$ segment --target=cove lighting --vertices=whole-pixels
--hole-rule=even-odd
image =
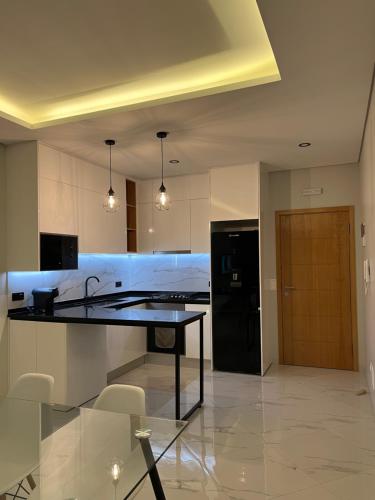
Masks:
[[[15,86],[13,71],[2,71],[3,90],[0,82],[0,115],[23,126],[33,129],[99,115],[112,110],[126,110],[193,98],[274,82],[281,79],[275,58],[256,0],[246,0],[226,1],[208,0],[209,8],[217,28],[222,34],[222,40],[203,56],[196,47],[195,58],[184,60],[176,45],[175,62],[155,70],[141,73],[135,77],[127,76],[125,81],[109,80],[107,85],[94,87],[91,79],[81,75],[81,86],[64,96],[57,84],[50,83],[48,89],[51,97],[47,99],[36,99],[35,92],[43,83],[44,67],[37,50],[34,50],[35,63],[30,67],[28,77],[25,81],[18,79]],[[61,66],[57,71],[69,81],[71,73],[78,69],[72,66],[66,67]],[[88,68],[93,72],[98,71],[94,63]],[[184,29],[194,31],[194,26],[186,25]],[[214,39],[206,42],[214,43]]]

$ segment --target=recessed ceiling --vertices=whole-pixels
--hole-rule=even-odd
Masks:
[[[135,178],[156,178],[160,173],[160,145],[155,136],[157,130],[166,130],[170,132],[165,144],[167,176],[205,172],[211,167],[244,164],[259,160],[279,169],[290,169],[357,162],[359,153],[375,58],[375,31],[373,27],[375,16],[375,2],[371,0],[279,0],[259,0],[258,4],[282,77],[280,81],[228,92],[128,111],[122,111],[88,119],[32,130],[0,118],[0,141],[5,143],[36,139],[96,164],[107,167],[108,155],[103,141],[110,136],[117,140],[113,153],[113,168]],[[311,142],[312,146],[305,148],[297,147],[300,142]],[[169,159],[180,159],[178,167],[168,163]],[[175,33],[172,43],[179,43],[179,33]],[[178,5],[190,5],[181,1]],[[138,57],[135,50],[132,57]],[[158,54],[152,53],[157,60]]]
[[[0,89],[0,111],[3,116],[30,128],[36,128],[89,116],[95,116],[108,111],[134,108],[206,95],[280,80],[278,69],[256,0],[191,0],[187,1],[165,0],[105,0],[77,0],[73,2],[42,0],[22,2],[16,1],[2,3],[1,14],[0,46],[7,49],[2,53]]]

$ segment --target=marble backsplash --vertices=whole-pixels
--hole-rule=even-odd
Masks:
[[[89,286],[89,293],[97,295],[131,290],[138,291],[209,291],[209,272],[210,260],[208,254],[175,254],[153,255],[119,255],[79,254],[79,269],[70,271],[18,272],[8,272],[8,300],[9,308],[28,306],[32,306],[32,289],[42,287],[58,287],[60,294],[56,301],[61,301],[81,298],[84,294],[84,281],[89,275],[97,275],[101,283],[91,280]],[[24,292],[26,300],[14,302],[10,301],[12,292]],[[114,282],[122,280],[122,288],[116,288]]]

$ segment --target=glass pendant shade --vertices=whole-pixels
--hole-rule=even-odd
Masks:
[[[112,188],[110,188],[106,196],[105,200],[103,204],[103,208],[108,212],[112,213],[118,211],[120,204],[118,197],[115,194]]]
[[[168,210],[170,207],[170,198],[168,194],[164,185],[165,184],[162,184],[159,189],[155,200],[155,205],[158,210],[163,211]]]
[[[103,207],[108,213],[113,213],[119,210],[120,204],[119,198],[116,196],[114,191],[112,187],[112,177],[111,154],[111,149],[115,142],[115,141],[111,139],[106,139],[105,144],[109,146],[109,180],[110,186],[104,202]]]
[[[159,131],[161,132],[157,132],[156,137],[160,139],[161,151],[161,185],[156,196],[155,202],[155,206],[158,210],[163,211],[169,210],[170,206],[170,198],[164,185],[164,162],[163,139],[167,138],[168,132]]]

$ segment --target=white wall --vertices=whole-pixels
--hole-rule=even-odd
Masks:
[[[269,233],[268,249],[272,255],[267,257],[272,261],[269,278],[276,278],[275,233],[275,219],[274,212],[277,210],[336,206],[353,205],[355,209],[356,264],[357,280],[358,330],[359,350],[359,360],[360,368],[364,369],[364,334],[363,319],[364,315],[363,308],[363,291],[361,281],[362,271],[360,233],[361,214],[359,182],[359,168],[357,164],[346,164],[333,166],[275,172],[270,173],[269,181],[270,194],[273,215],[270,219],[273,228]],[[278,361],[277,309],[276,291],[272,291],[273,297],[269,299],[273,306],[270,311],[270,319],[274,326],[272,337],[272,346],[273,360]],[[303,196],[303,189],[312,187],[323,187],[323,195]]]
[[[375,209],[374,205],[375,197],[375,176],[374,172],[375,162],[375,95],[373,91],[372,100],[367,121],[362,152],[360,160],[360,191],[362,203],[362,220],[366,227],[366,246],[363,247],[362,258],[370,261],[372,276],[368,288],[367,293],[364,297],[365,348],[366,352],[366,372],[371,393],[372,400],[375,407],[375,395],[370,368],[370,364],[375,365],[375,337],[374,333],[375,323],[375,287],[374,283],[375,263],[375,237],[373,228],[375,224]]]
[[[5,150],[4,146],[0,144],[0,394],[4,394],[7,392],[8,382],[8,346],[7,323],[7,301],[6,278],[6,250],[6,239],[5,234],[6,230],[5,225],[5,187],[6,183],[5,174]]]
[[[261,296],[261,317],[262,339],[262,374],[266,372],[272,362],[277,361],[277,357],[275,354],[275,338],[277,338],[277,317],[275,317],[277,310],[277,298],[274,289],[276,283],[274,279],[275,267],[274,261],[275,257],[274,246],[269,243],[274,240],[274,225],[273,221],[274,217],[271,197],[270,196],[270,175],[266,166],[261,164],[260,174],[259,199],[259,216],[260,238],[260,270],[261,282],[260,286]]]

